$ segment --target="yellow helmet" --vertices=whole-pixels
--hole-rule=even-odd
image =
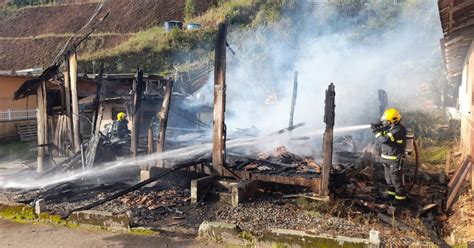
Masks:
[[[120,120],[118,121],[125,119],[126,118],[126,114],[123,112],[119,112],[117,115],[117,120]]]
[[[390,108],[386,110],[385,111],[382,117],[381,116],[381,121],[386,121],[390,123],[391,124],[395,124],[399,122],[400,122],[401,118],[400,112],[396,109],[394,108]]]

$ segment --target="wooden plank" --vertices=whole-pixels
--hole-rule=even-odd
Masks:
[[[80,141],[79,112],[79,108],[77,90],[77,56],[75,52],[72,52],[69,57],[69,74],[70,78],[71,96],[72,112],[73,142],[73,151],[76,153],[80,151],[80,147],[81,139]]]
[[[170,106],[170,103],[172,96],[173,81],[169,80],[166,85],[164,98],[162,103],[162,107],[160,112],[159,114],[160,122],[159,137],[157,147],[157,153],[161,153],[165,150],[166,133],[168,118]],[[159,159],[158,164],[159,168],[164,166],[164,161]]]
[[[458,180],[453,183],[452,188],[453,189],[449,190],[448,197],[446,204],[446,209],[450,209],[450,208],[454,202],[463,183],[467,176],[467,175],[471,169],[472,165],[469,159],[468,163],[461,172],[459,177]]]
[[[215,52],[214,86],[214,102],[213,125],[213,140],[212,161],[212,165],[215,171],[220,175],[224,175],[225,151],[226,132],[225,123],[225,101],[226,79],[226,42],[227,28],[225,24],[221,23],[219,27]]]
[[[139,118],[141,110],[141,104],[143,89],[144,82],[143,79],[143,71],[139,68],[137,68],[137,71],[134,82],[134,91],[133,108],[132,119],[131,142],[131,157],[136,157],[137,155],[138,146],[139,126]]]
[[[465,169],[466,165],[467,167],[471,159],[470,155],[468,155],[463,161],[460,167],[458,167],[455,173],[451,179],[448,184],[448,192],[449,194],[452,190],[456,182],[458,181],[462,174]]]
[[[330,170],[332,166],[333,148],[333,131],[335,120],[335,87],[333,83],[331,83],[326,91],[325,106],[325,110],[324,121],[326,124],[326,129],[323,138],[323,166],[322,170],[321,193],[324,197],[330,193],[328,188],[329,184]]]

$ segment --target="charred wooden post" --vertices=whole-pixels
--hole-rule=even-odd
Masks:
[[[219,27],[215,52],[214,86],[214,102],[213,125],[213,139],[212,162],[214,170],[220,175],[224,174],[226,132],[225,119],[225,106],[226,98],[225,100],[226,82],[226,42],[227,28],[225,24],[221,23]]]
[[[331,83],[326,91],[325,102],[325,110],[324,121],[326,125],[325,132],[323,138],[323,166],[321,178],[321,195],[325,195],[325,196],[329,194],[329,190],[328,188],[329,184],[330,170],[332,165],[333,147],[333,130],[335,122],[335,87],[333,83]]]
[[[37,90],[37,109],[38,107],[37,116],[37,129],[38,147],[37,168],[37,172],[42,172],[47,169],[48,165],[48,160],[47,152],[46,148],[48,143],[48,130],[47,101],[46,86],[46,82],[42,81]]]
[[[172,80],[168,80],[166,85],[165,88],[165,93],[164,98],[162,104],[161,110],[159,114],[160,122],[159,133],[159,137],[157,147],[157,153],[161,153],[165,150],[166,131],[171,100],[172,96],[173,81]],[[163,160],[159,160],[158,162],[158,166],[163,167],[164,165]]]
[[[74,153],[80,152],[80,146],[81,142],[80,138],[79,115],[79,108],[77,90],[77,56],[75,52],[72,52],[69,56],[69,70],[71,93],[72,115],[73,138],[73,149]]]
[[[137,68],[136,78],[134,81],[133,90],[134,88],[133,110],[132,115],[132,119],[131,142],[131,156],[136,158],[137,154],[138,145],[139,127],[139,118],[141,110],[141,101],[143,90],[144,81],[143,80],[143,71],[139,68]]]
[[[65,132],[66,134],[67,132],[67,135],[71,148],[73,148],[74,142],[72,133],[73,127],[72,120],[71,99],[71,90],[69,76],[69,66],[68,57],[66,60],[66,71],[63,73],[64,77],[64,86],[65,98],[66,116],[65,123],[66,121]],[[68,155],[69,151],[64,155]]]
[[[104,66],[102,62],[100,65],[97,82],[96,92],[96,96],[94,102],[94,116],[92,125],[93,133],[92,131],[92,136],[99,133],[100,129],[100,125],[102,118],[102,112],[100,106],[100,95],[102,84]]]
[[[296,102],[297,97],[298,85],[298,73],[299,72],[295,71],[294,75],[293,92],[291,106],[289,123],[288,127],[292,127],[294,123],[294,114]]]

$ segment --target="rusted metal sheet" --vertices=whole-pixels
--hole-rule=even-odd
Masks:
[[[326,125],[326,128],[323,139],[323,164],[321,186],[321,195],[329,195],[329,188],[328,190],[329,183],[329,173],[332,165],[333,149],[333,130],[335,122],[335,87],[333,83],[331,83],[326,91],[325,106],[325,110],[324,121]]]
[[[225,160],[225,144],[226,138],[225,115],[225,103],[226,79],[225,75],[226,69],[226,41],[227,29],[225,24],[220,23],[219,28],[215,52],[214,88],[214,106],[213,129],[213,139],[212,162],[213,168],[219,175],[223,175],[225,170],[224,166]]]

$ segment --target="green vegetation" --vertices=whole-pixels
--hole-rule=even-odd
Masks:
[[[426,164],[435,165],[444,164],[446,160],[447,154],[448,156],[449,151],[453,149],[453,147],[447,144],[444,146],[433,146],[421,149],[420,150],[420,161],[421,161]]]
[[[103,62],[105,66],[105,71],[124,72],[131,72],[139,65],[148,72],[162,74],[166,75],[174,69],[173,65],[201,59],[208,56],[214,45],[215,33],[215,29],[207,29],[190,31],[174,29],[170,32],[166,32],[162,27],[154,27],[138,33],[134,35],[127,41],[112,49],[107,49],[92,53],[88,53],[80,55],[80,66],[87,71],[92,71],[92,61]]]
[[[184,18],[186,22],[195,16],[196,16],[197,12],[196,11],[195,0],[187,0],[185,1],[184,12]]]
[[[0,142],[0,161],[12,161],[17,159],[22,160],[30,160],[35,158],[36,150],[35,152],[36,142],[22,142],[15,138],[13,139],[5,139]]]
[[[141,235],[150,236],[155,235],[160,233],[146,228],[130,228],[129,231],[129,233],[137,235]]]

